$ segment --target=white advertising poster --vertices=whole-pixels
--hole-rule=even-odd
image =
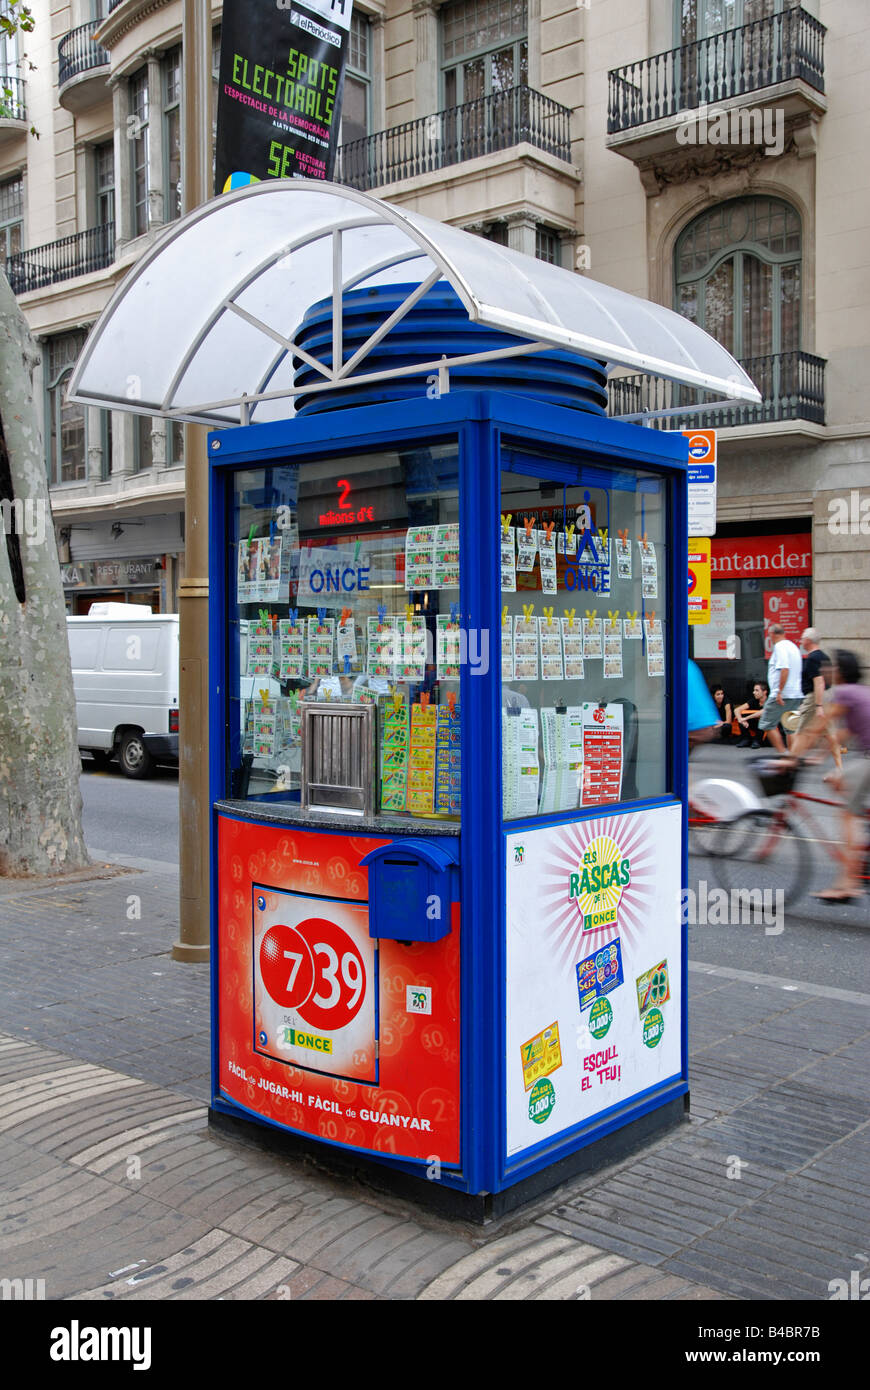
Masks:
[[[735,626],[735,598],[733,594],[712,594],[710,601],[710,621],[708,625],[694,627],[694,658],[701,659],[737,660],[739,656],[739,646]]]
[[[675,805],[507,835],[506,847],[506,957],[507,1155],[514,1156],[682,1074],[681,1030],[683,982],[681,970],[681,810]]]

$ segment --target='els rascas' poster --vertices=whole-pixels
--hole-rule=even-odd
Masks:
[[[215,193],[219,194],[263,179],[296,177],[332,179],[336,155],[352,0],[238,0],[226,0],[223,10],[216,145]]]

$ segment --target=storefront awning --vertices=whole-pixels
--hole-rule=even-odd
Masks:
[[[306,179],[258,183],[213,200],[171,227],[131,270],[94,326],[72,376],[69,396],[79,403],[223,426],[285,418],[293,412],[294,370],[300,359],[314,366],[320,377],[308,390],[328,390],[366,377],[366,354],[437,280],[449,281],[473,321],[532,341],[536,350],[559,348],[754,404],[761,396],[747,375],[726,350],[696,325],[670,310],[345,187]],[[341,352],[341,296],[348,289],[395,283],[417,287],[347,363]],[[335,374],[295,348],[294,335],[308,307],[331,296],[333,300],[333,360],[343,364]],[[431,367],[447,369],[469,358],[443,358],[435,351]],[[418,372],[431,364],[423,361],[406,370]]]

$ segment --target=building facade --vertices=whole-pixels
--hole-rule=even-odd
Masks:
[[[736,695],[765,670],[765,627],[778,616],[788,625],[817,625],[826,647],[851,646],[870,659],[870,181],[865,167],[870,121],[870,8],[862,0],[523,0],[360,0],[354,8],[337,180],[671,307],[701,324],[741,360],[763,395],[762,405],[681,416],[698,397],[668,382],[624,375],[611,384],[611,414],[671,411],[656,427],[715,426],[719,432],[719,501],[713,565],[723,644],[696,647],[706,672]],[[0,253],[43,354],[46,458],[70,612],[108,595],[173,611],[184,567],[184,433],[179,425],[68,405],[63,391],[85,335],[123,276],[180,210],[181,6],[178,0],[34,0],[35,29],[0,54],[7,76],[0,128]],[[213,73],[217,71],[221,7],[213,5]]]

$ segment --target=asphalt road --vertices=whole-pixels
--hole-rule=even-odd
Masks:
[[[775,863],[763,867],[750,886],[770,892],[763,921],[751,920],[756,914],[730,911],[724,923],[698,921],[705,892],[709,909],[719,881],[714,861],[692,856],[689,871],[689,886],[695,894],[694,913],[689,916],[689,959],[747,973],[859,991],[870,991],[867,945],[870,938],[870,897],[847,905],[822,905],[805,894],[793,907],[779,910],[775,893],[784,883]],[[159,768],[153,778],[137,781],[125,778],[115,764],[100,772],[87,760],[81,779],[86,843],[95,858],[113,856],[178,864],[178,775],[175,769]],[[836,812],[812,807],[814,823],[797,852],[811,857],[810,891],[831,884],[837,867],[832,858],[831,842],[839,840]],[[696,751],[692,759],[692,781],[713,777],[732,778],[754,786],[749,752],[709,747]],[[827,796],[818,771],[807,776],[806,788]]]
[[[83,821],[86,844],[93,858],[121,856],[127,859],[142,859],[177,865],[179,858],[178,832],[179,824],[178,771],[168,767],[158,767],[152,777],[140,780],[126,778],[115,761],[102,771],[85,755],[80,782],[83,800]]]

